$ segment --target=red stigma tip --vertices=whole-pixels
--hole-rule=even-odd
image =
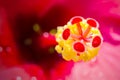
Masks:
[[[75,42],[77,43],[74,43],[73,47],[76,51],[80,52],[84,52],[85,50],[85,49],[84,45],[80,42]]]
[[[92,44],[93,47],[98,47],[99,46],[101,42],[101,38],[99,36],[95,36],[93,39]]]
[[[72,19],[71,23],[74,24],[82,21],[82,18],[78,17],[76,17]]]
[[[91,19],[90,19],[86,21],[88,22],[87,23],[91,26],[96,28],[97,26],[97,22],[95,20]]]
[[[62,35],[63,39],[67,40],[70,35],[70,28],[69,30],[68,28],[64,30]]]

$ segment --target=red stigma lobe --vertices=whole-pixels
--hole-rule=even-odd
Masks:
[[[86,21],[88,22],[87,23],[92,27],[96,28],[97,26],[97,22],[95,20],[91,19],[90,19]]]
[[[67,40],[70,35],[70,28],[69,30],[68,28],[64,30],[62,36],[64,40]]]
[[[78,23],[82,21],[82,18],[78,17],[74,18],[73,18],[71,22],[73,24]]]
[[[73,46],[74,50],[76,50],[78,52],[84,52],[85,50],[85,49],[84,45],[80,42],[76,42],[76,44],[75,42]]]
[[[101,38],[99,36],[95,36],[93,39],[92,44],[93,47],[98,47],[101,43]]]

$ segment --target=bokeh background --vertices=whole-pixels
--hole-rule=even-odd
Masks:
[[[120,0],[0,0],[0,80],[120,80]],[[61,55],[58,54],[54,49],[56,43],[53,34],[55,33],[57,26],[62,26],[66,24],[73,16],[81,16],[85,18],[86,18],[90,17],[95,19],[99,22],[100,26],[99,28],[103,36],[104,40],[98,55],[92,60],[88,62],[78,62],[66,61],[62,59]]]

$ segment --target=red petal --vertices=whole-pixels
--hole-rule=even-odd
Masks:
[[[86,21],[88,22],[87,23],[91,26],[96,28],[97,26],[97,22],[95,20],[91,19],[90,19]]]
[[[79,52],[84,52],[85,50],[85,49],[84,45],[80,42],[76,42],[73,46],[74,49]]]
[[[71,23],[74,24],[82,21],[82,18],[78,17],[76,17],[72,19]]]
[[[92,42],[92,46],[94,47],[98,47],[101,43],[101,38],[99,36],[95,36]]]
[[[70,28],[69,30],[68,28],[64,30],[62,35],[63,39],[67,40],[70,35]]]

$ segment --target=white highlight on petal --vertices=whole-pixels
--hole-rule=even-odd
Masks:
[[[22,80],[21,76],[17,76],[16,79],[17,80]]]
[[[115,40],[120,41],[120,35],[119,35],[113,31],[113,28],[110,28],[110,33],[111,37]]]
[[[3,49],[0,45],[0,52],[4,51],[3,50]]]
[[[46,31],[45,33],[44,31],[43,36],[47,38],[49,35]]]
[[[38,79],[34,76],[30,79],[32,80],[36,80]]]
[[[96,62],[97,58],[95,57],[91,60],[91,64],[92,63]]]
[[[8,52],[11,52],[12,50],[12,48],[10,47],[6,47],[6,51]]]

